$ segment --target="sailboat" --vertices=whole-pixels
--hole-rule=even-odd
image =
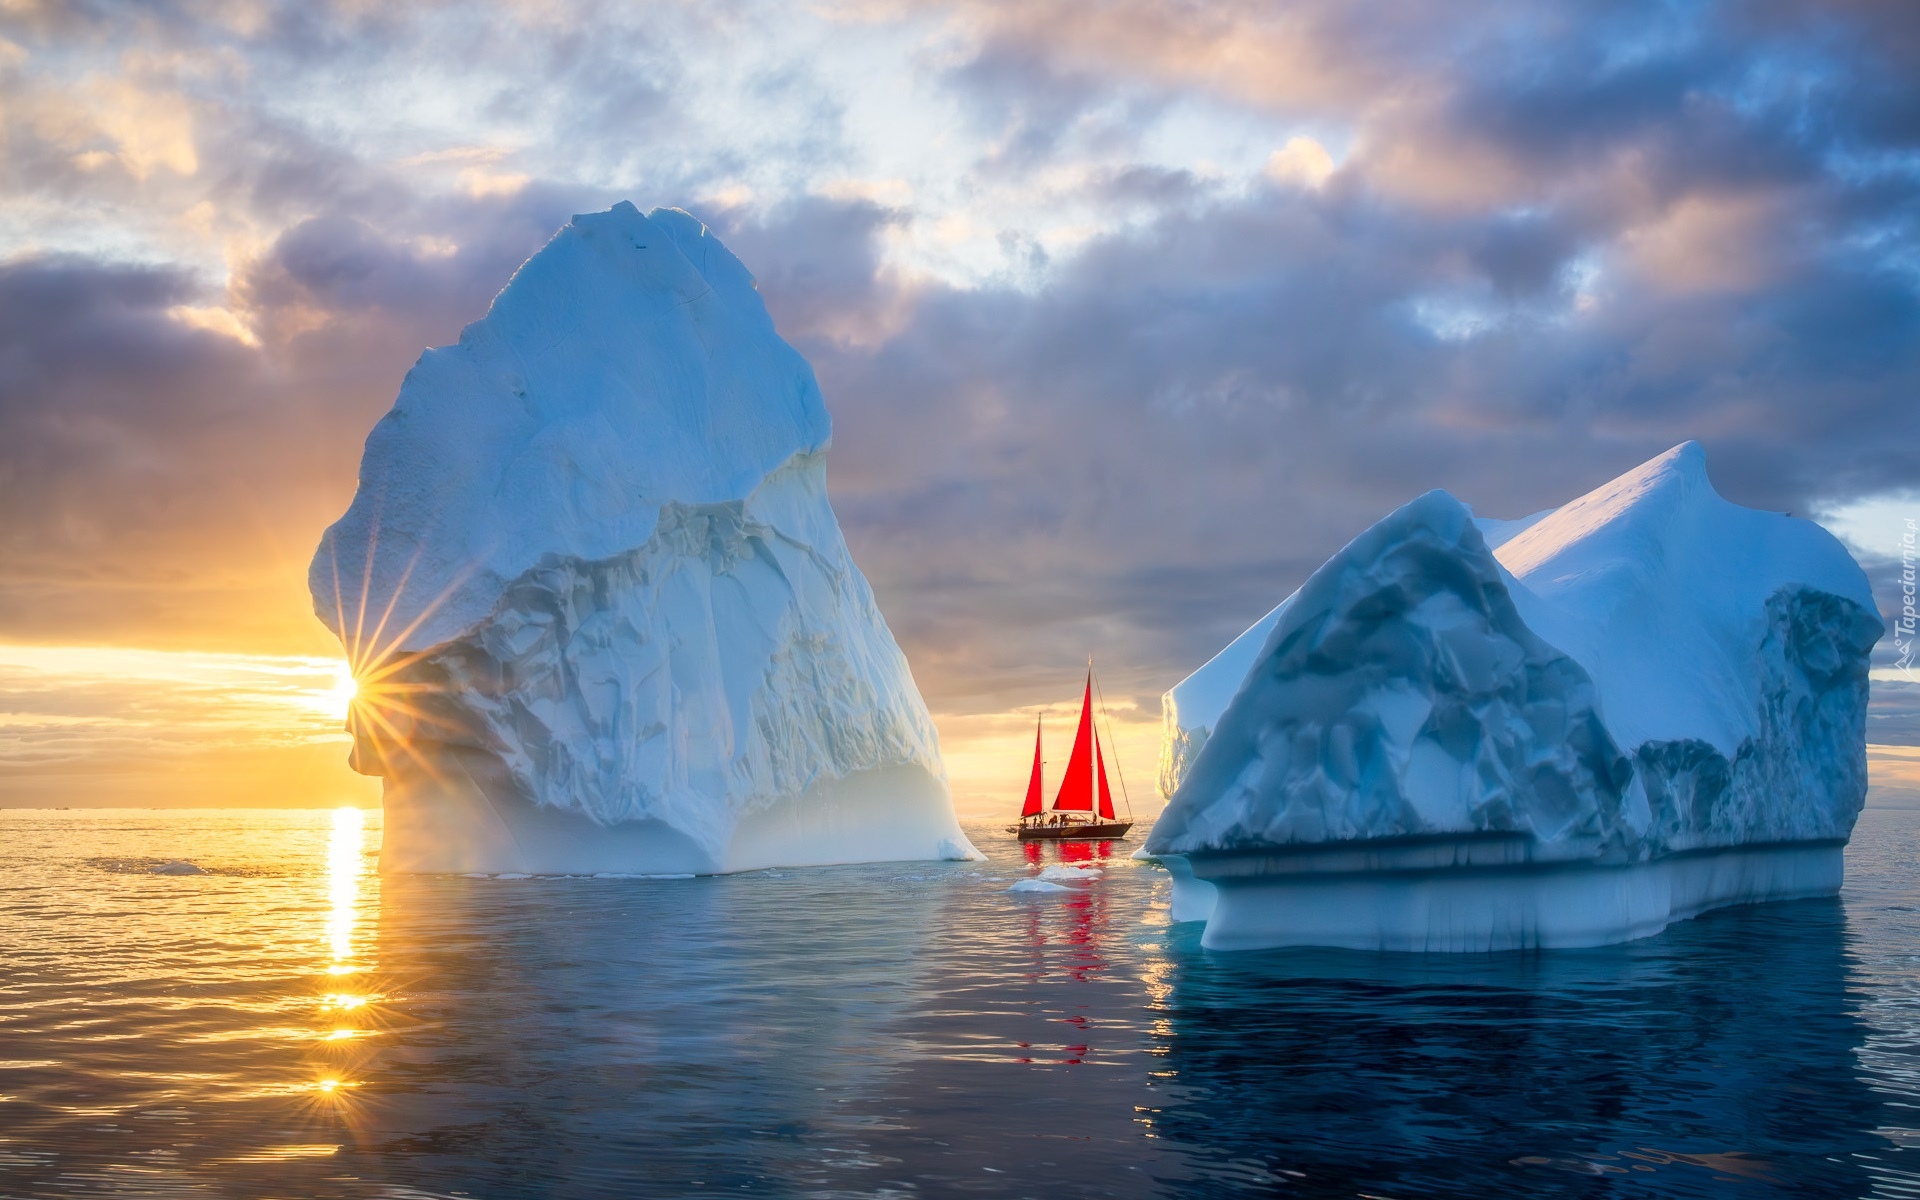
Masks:
[[[1093,675],[1090,665],[1076,737],[1065,774],[1050,811],[1043,810],[1043,765],[1040,723],[1036,717],[1036,743],[1030,780],[1018,824],[1008,828],[1021,840],[1114,840],[1125,836],[1132,824],[1130,809],[1126,821],[1117,818],[1109,785],[1104,756],[1092,715]]]

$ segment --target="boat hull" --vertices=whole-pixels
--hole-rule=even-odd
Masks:
[[[1079,841],[1094,840],[1117,840],[1123,838],[1131,828],[1132,822],[1117,822],[1079,823],[1063,825],[1021,825],[1010,827],[1020,841],[1041,840]]]

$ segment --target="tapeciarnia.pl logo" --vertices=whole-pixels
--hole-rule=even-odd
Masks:
[[[1901,550],[1902,572],[1899,579],[1902,606],[1893,623],[1893,636],[1894,648],[1898,656],[1894,665],[1905,673],[1910,681],[1920,682],[1914,675],[1916,616],[1916,536],[1920,531],[1917,527],[1915,518],[1906,518]]]

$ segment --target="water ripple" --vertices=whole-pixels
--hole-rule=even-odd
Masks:
[[[1302,951],[1215,956],[1167,918],[1167,879],[1153,867],[1075,846],[1061,892],[1007,893],[1048,864],[985,828],[974,831],[992,861],[759,872],[721,879],[391,878],[367,872],[379,825],[329,813],[0,812],[0,1195],[475,1197],[646,1195],[1319,1196],[1920,1196],[1920,911],[1920,813],[1868,812],[1855,838],[1845,898],[1721,912],[1629,946],[1568,953],[1434,957]],[[153,866],[182,860],[205,874],[155,875]]]

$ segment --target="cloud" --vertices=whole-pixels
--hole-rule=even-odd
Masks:
[[[1334,161],[1325,147],[1311,137],[1295,136],[1269,157],[1265,169],[1267,175],[1277,181],[1309,187],[1318,187],[1324,184],[1335,168]]]
[[[0,625],[11,638],[318,651],[328,647],[307,611],[303,565],[320,528],[344,506],[362,441],[422,346],[449,341],[563,218],[564,202],[530,192],[463,202],[436,224],[444,242],[386,234],[353,217],[321,216],[297,223],[267,246],[224,289],[183,268],[104,263],[74,256],[30,257],[0,265],[0,504],[11,518],[0,531]]]
[[[1768,363],[1750,362],[1751,319],[1733,304],[1650,291],[1618,294],[1600,316],[1582,315],[1545,265],[1487,252],[1507,231],[1496,221],[1436,232],[1361,203],[1316,208],[1266,197],[1160,221],[1138,235],[1105,239],[1059,267],[1043,290],[923,288],[892,301],[911,310],[885,344],[867,351],[804,335],[836,413],[835,495],[859,554],[938,687],[997,705],[1017,664],[1071,664],[1092,648],[1152,664],[1130,683],[1148,693],[1207,655],[1374,517],[1430,486],[1448,486],[1490,514],[1516,515],[1560,502],[1689,436],[1704,436],[1722,490],[1747,504],[1803,511],[1836,473],[1857,469],[1861,450],[1914,436],[1820,415],[1819,332],[1780,318],[1767,323]],[[1463,277],[1533,304],[1494,303],[1489,328],[1463,340],[1438,336],[1407,311],[1407,297],[1456,286]],[[1876,402],[1893,418],[1915,367],[1909,353],[1877,388]],[[1837,296],[1878,283],[1826,269],[1795,284]],[[1671,323],[1721,332],[1681,354]],[[767,284],[776,313],[804,305]],[[804,225],[791,240],[814,244]]]
[[[378,783],[353,775],[345,763],[351,739],[342,729],[344,699],[338,688],[344,661],[337,659],[227,655],[88,647],[0,645],[0,805],[122,806],[156,804],[298,806],[368,803],[377,796]]]
[[[88,8],[5,34],[23,53],[0,63],[8,125],[0,226],[27,247],[0,269],[1,636],[319,649],[303,596],[307,550],[350,496],[359,444],[422,346],[450,340],[565,216],[622,198],[686,206],[711,223],[754,273],[779,326],[816,364],[834,417],[833,500],[935,709],[979,718],[1055,698],[1089,652],[1106,664],[1110,701],[1148,721],[1157,697],[1382,512],[1434,485],[1504,517],[1559,503],[1687,437],[1704,441],[1717,485],[1738,502],[1797,513],[1920,484],[1920,323],[1919,36],[1898,4],[1549,10],[1530,5],[1443,6],[1060,4],[1042,1],[801,10],[757,4],[500,8],[487,13],[271,5],[251,24],[159,7],[137,28],[146,56],[129,67],[127,35]],[[136,135],[46,117],[114,80],[185,106]],[[116,155],[112,170],[74,164],[89,148]]]
[[[1869,744],[1867,753],[1870,783],[1867,802],[1869,807],[1906,808],[1920,808],[1920,755],[1916,755],[1913,741],[1894,745]]]

